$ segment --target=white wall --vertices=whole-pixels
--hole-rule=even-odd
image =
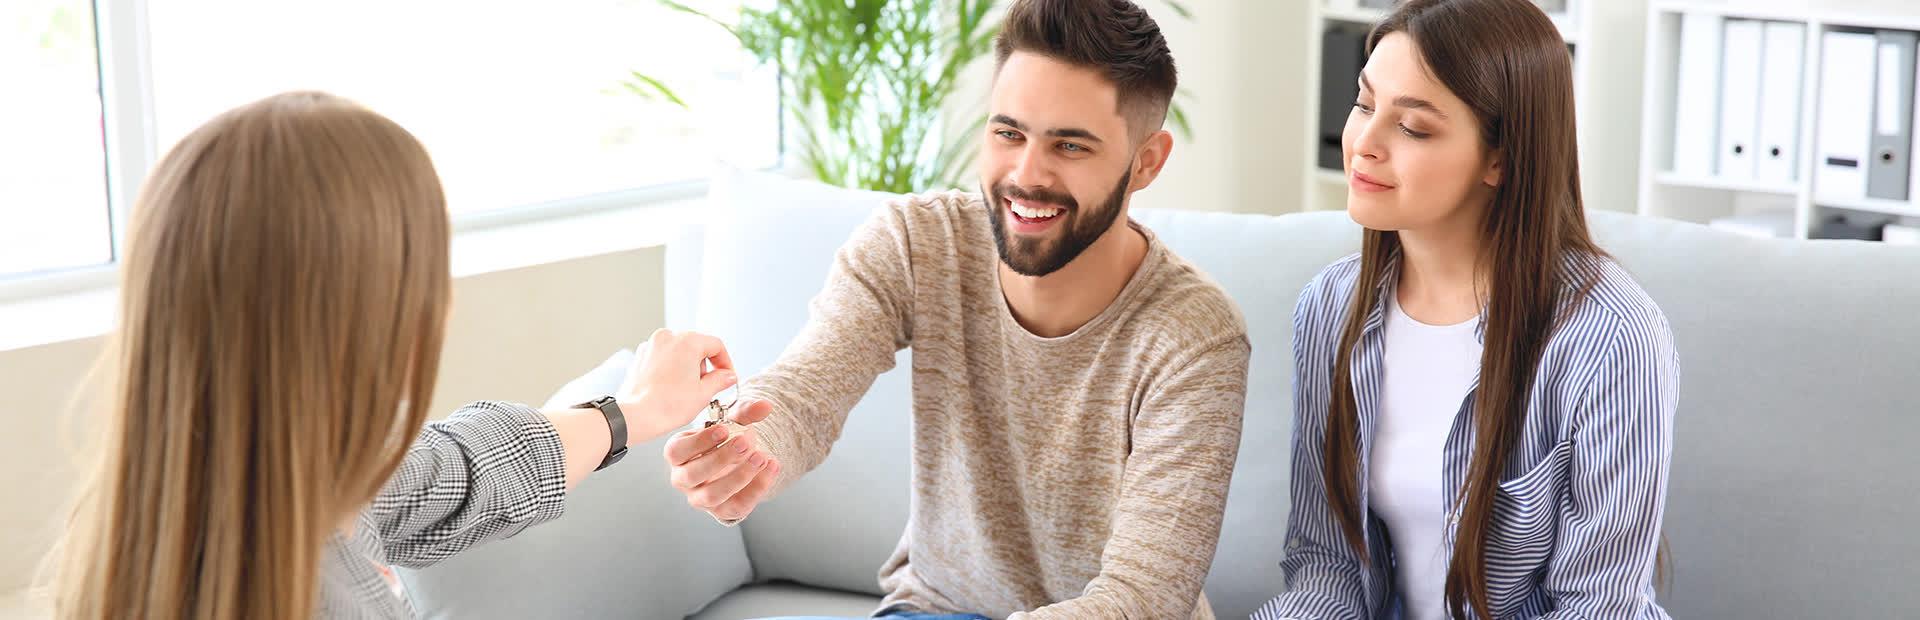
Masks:
[[[1298,212],[1299,185],[1304,179],[1304,97],[1299,93],[1307,69],[1301,55],[1307,34],[1306,5],[1302,0],[1224,2],[1219,0],[1187,1],[1194,19],[1184,20],[1156,0],[1141,0],[1162,27],[1180,72],[1183,89],[1192,95],[1183,99],[1195,134],[1176,137],[1175,148],[1161,179],[1135,197],[1135,207],[1167,208],[1266,213]]]
[[[66,508],[77,472],[77,456],[69,448],[73,445],[72,406],[81,377],[92,367],[100,349],[99,338],[0,352],[0,408],[0,417],[8,431],[0,434],[0,495],[6,499],[5,509],[0,511],[0,600],[29,583],[40,558],[44,557]],[[7,617],[8,607],[0,602],[0,617]]]
[[[1587,209],[1637,212],[1641,98],[1645,52],[1646,2],[1642,0],[1583,0],[1594,4],[1589,15],[1593,22],[1587,29],[1589,41],[1576,45],[1576,53],[1584,54],[1585,70],[1589,72],[1587,108],[1576,110],[1584,131],[1579,137],[1583,192]]]

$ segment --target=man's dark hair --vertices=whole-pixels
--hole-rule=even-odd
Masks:
[[[1162,127],[1177,86],[1177,69],[1159,26],[1143,8],[1128,0],[1016,0],[1009,9],[996,44],[996,71],[1015,52],[1027,52],[1100,71],[1117,89],[1120,112],[1128,120],[1130,130],[1137,138]]]

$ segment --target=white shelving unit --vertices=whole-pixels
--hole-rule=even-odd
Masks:
[[[1653,183],[1666,187],[1704,189],[1734,191],[1785,196],[1796,195],[1800,190],[1798,184],[1728,180],[1710,176],[1699,176],[1668,172],[1657,174]]]
[[[1307,168],[1302,195],[1302,210],[1343,210],[1346,204],[1347,180],[1342,171],[1323,169],[1318,166],[1319,118],[1323,35],[1328,27],[1337,24],[1372,25],[1385,18],[1389,12],[1383,9],[1359,8],[1355,0],[1309,0],[1312,26],[1307,37],[1305,55],[1307,62],[1305,97],[1306,156],[1304,161]],[[1587,108],[1588,76],[1585,59],[1591,56],[1587,27],[1593,21],[1590,15],[1592,3],[1603,0],[1566,0],[1566,12],[1549,13],[1564,39],[1575,47],[1574,70],[1576,109]],[[1576,120],[1581,135],[1588,134],[1583,120]]]
[[[1639,213],[1703,223],[1725,216],[1792,215],[1794,238],[1810,238],[1816,223],[1828,214],[1847,213],[1920,218],[1920,200],[1849,199],[1837,200],[1820,198],[1813,189],[1818,135],[1820,73],[1823,33],[1834,30],[1878,29],[1920,31],[1920,17],[1867,15],[1807,9],[1759,8],[1751,9],[1692,1],[1670,1],[1651,4],[1648,14],[1643,97]],[[1703,15],[1732,19],[1805,23],[1798,158],[1795,177],[1791,182],[1759,180],[1734,181],[1673,173],[1681,25],[1687,15]]]

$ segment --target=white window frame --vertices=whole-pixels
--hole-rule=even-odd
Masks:
[[[143,180],[160,153],[156,139],[147,0],[93,0],[98,65],[105,130],[105,151],[109,217],[112,239],[110,263],[62,269],[41,273],[0,277],[0,305],[110,289],[116,287],[128,212],[133,204]],[[492,210],[452,215],[455,235],[537,223],[615,210],[654,207],[684,202],[707,194],[707,180],[686,180]],[[780,139],[776,168],[786,164],[784,125]]]

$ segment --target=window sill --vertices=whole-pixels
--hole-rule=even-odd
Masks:
[[[672,195],[619,204],[608,204],[633,195],[619,194],[560,203],[500,215],[460,219],[451,246],[454,279],[629,250],[666,245],[687,224],[698,221],[705,192],[685,189]],[[54,293],[0,301],[0,352],[97,337],[112,330],[118,309],[118,282],[112,275],[79,274],[78,284]]]

